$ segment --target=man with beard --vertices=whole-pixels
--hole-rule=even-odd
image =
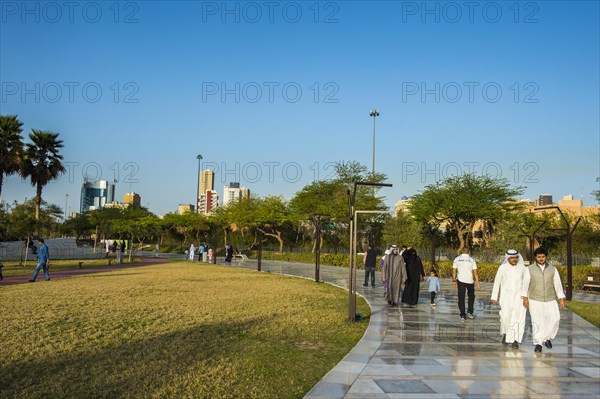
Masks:
[[[535,262],[526,268],[524,273],[522,290],[523,306],[529,308],[532,325],[533,344],[535,345],[534,352],[541,353],[543,344],[550,350],[552,346],[551,340],[555,338],[559,328],[560,316],[559,306],[556,300],[558,298],[560,302],[560,309],[565,307],[565,296],[563,291],[559,273],[557,269],[546,262],[548,253],[546,249],[540,247],[534,251]]]
[[[523,306],[521,296],[521,289],[526,268],[524,265],[522,256],[515,249],[509,249],[506,253],[504,262],[499,266],[494,281],[491,298],[492,304],[500,303],[501,309],[499,313],[500,317],[500,328],[502,336],[502,343],[505,345],[512,342],[512,348],[518,349],[524,333],[526,314],[526,308]],[[500,297],[498,302],[499,293]]]
[[[397,306],[400,296],[402,284],[406,278],[406,266],[402,256],[398,252],[398,247],[394,244],[391,248],[391,253],[386,257],[384,262],[385,276],[385,282],[387,285],[386,299],[391,306]]]

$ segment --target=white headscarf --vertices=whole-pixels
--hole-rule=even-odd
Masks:
[[[517,264],[524,264],[524,260],[522,256],[517,250],[513,249],[508,249],[506,253],[505,254],[505,258],[503,264],[507,264],[509,263],[508,260],[510,257],[518,257],[518,261]]]

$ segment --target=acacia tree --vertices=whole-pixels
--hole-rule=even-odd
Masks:
[[[313,253],[318,245],[321,249],[324,238],[324,234],[322,234],[318,244],[316,241],[316,229],[319,219],[328,219],[340,223],[347,223],[348,218],[347,199],[343,202],[345,194],[344,189],[339,183],[331,180],[319,180],[311,183],[302,188],[290,201],[289,206],[291,216],[296,224],[307,227],[308,233],[312,240],[312,251]]]
[[[59,149],[63,147],[63,141],[58,139],[59,134],[34,129],[29,136],[31,143],[27,143],[24,151],[20,173],[24,179],[29,177],[33,186],[36,187],[35,206],[35,217],[38,222],[41,204],[43,187],[66,171],[62,162],[63,157],[59,153]]]
[[[347,233],[349,219],[348,198],[348,190],[353,189],[354,183],[367,181],[376,182],[383,182],[386,176],[377,172],[374,177],[367,169],[367,167],[357,162],[336,162],[335,167],[335,175],[334,179],[316,181],[307,185],[290,200],[290,209],[295,220],[300,224],[311,225],[312,246],[313,252],[316,247],[316,226],[319,218],[329,220],[330,225],[334,227],[330,233],[333,237],[336,250],[342,234]],[[361,210],[385,210],[384,198],[373,194],[373,187],[365,186],[358,186],[356,191],[355,208]],[[373,216],[362,221],[360,232],[362,236],[370,233],[372,239],[378,239],[382,229],[384,219],[380,216]],[[317,245],[322,245],[322,241]],[[325,237],[324,233],[321,238]]]
[[[256,212],[257,229],[266,236],[275,238],[279,243],[279,253],[283,254],[284,238],[283,234],[286,229],[294,228],[288,205],[282,197],[274,196],[270,196],[258,201],[258,205]]]
[[[112,207],[108,208],[104,208],[90,211],[86,213],[89,221],[95,232],[96,242],[100,236],[102,240],[106,239],[112,234],[117,234],[121,239],[125,233],[123,231],[116,228],[117,224],[123,217],[123,210],[117,208]]]
[[[454,176],[425,187],[422,192],[412,197],[408,208],[411,214],[423,223],[439,224],[447,223],[449,227],[456,231],[459,242],[459,252],[469,244],[469,239],[474,225],[478,221],[493,223],[503,219],[506,215],[521,208],[522,204],[516,201],[514,197],[523,193],[523,187],[511,188],[506,179],[499,179],[488,176],[476,176],[472,174],[465,174],[460,176]]]
[[[17,119],[17,115],[11,116],[0,115],[0,199],[2,192],[2,188],[4,177],[16,173],[20,171],[20,158],[22,153],[23,147],[22,135],[21,135],[23,123]]]

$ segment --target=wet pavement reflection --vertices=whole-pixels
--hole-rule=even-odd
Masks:
[[[499,330],[499,307],[490,303],[491,284],[482,283],[482,290],[476,292],[474,320],[460,321],[457,305],[457,293],[449,279],[441,279],[442,293],[436,298],[437,306],[431,308],[425,283],[421,285],[419,303],[413,307],[407,306],[389,307],[383,300],[383,289],[380,283],[375,287],[357,287],[359,293],[365,297],[372,309],[370,324],[365,335],[355,348],[305,396],[310,399],[327,398],[365,399],[374,398],[568,398],[579,399],[600,398],[600,330],[566,309],[561,309],[560,329],[551,349],[544,348],[542,353],[534,353],[529,315],[523,341],[518,350],[502,345]],[[313,278],[314,266],[281,262],[263,262],[263,271]],[[335,267],[321,266],[321,279],[343,287],[347,287],[348,269]],[[247,262],[236,267],[254,268],[255,264]],[[358,271],[358,281],[364,276]]]

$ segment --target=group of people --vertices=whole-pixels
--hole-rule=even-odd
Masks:
[[[425,274],[422,262],[415,249],[404,247],[400,250],[397,245],[393,245],[390,249],[385,251],[385,255],[380,262],[380,266],[382,270],[382,276],[381,280],[384,286],[384,294],[387,301],[390,306],[398,306],[399,301],[411,306],[415,306],[418,302],[420,283],[425,281]],[[371,285],[374,286],[375,279],[374,274],[374,270],[375,262],[373,261],[374,251],[371,245],[365,256],[365,286],[368,286],[368,277],[371,276]],[[440,284],[434,270],[428,280],[431,289]],[[431,303],[434,304],[435,294],[440,288],[434,290],[431,296]],[[404,289],[401,288],[404,283]],[[369,253],[372,251],[373,255]]]
[[[198,260],[201,261],[208,261],[208,263],[213,263],[213,249],[206,244],[200,244],[198,248]],[[190,261],[194,261],[196,254],[196,249],[193,243],[190,247],[186,252]],[[205,260],[204,257],[205,252],[207,256]]]
[[[207,244],[200,244],[198,248],[191,244],[190,248],[185,251],[188,260],[193,261],[196,259],[196,250],[198,253],[198,260],[210,263],[214,263],[214,249]],[[225,263],[231,263],[235,252],[233,245],[227,244],[224,249],[225,257]],[[208,255],[204,258],[204,254]]]
[[[535,262],[526,267],[522,257],[515,249],[510,249],[506,252],[504,262],[499,266],[494,281],[491,298],[492,304],[500,304],[500,327],[503,343],[517,349],[522,342],[525,329],[526,311],[530,313],[534,352],[542,353],[542,347],[552,348],[552,341],[557,334],[560,320],[560,309],[565,307],[564,294],[558,270],[547,262],[547,249],[539,248],[534,251]],[[380,260],[381,274],[385,298],[390,306],[395,307],[401,302],[413,306],[417,304],[421,282],[426,281],[423,265],[415,249],[393,245]],[[464,248],[459,256],[454,259],[452,271],[453,286],[458,290],[458,307],[461,320],[474,319],[474,308],[475,290],[480,290],[480,284],[476,261],[471,257],[469,248]],[[364,258],[365,274],[364,286],[375,286],[375,275],[376,253],[371,244]],[[431,270],[427,279],[431,306],[435,307],[436,294],[440,292],[440,283],[436,270]]]
[[[118,263],[122,264],[123,262],[123,256],[125,252],[126,247],[126,243],[123,239],[119,244],[117,241],[113,241],[109,246],[107,241],[107,250],[109,250],[114,254],[116,255],[117,261]]]
[[[548,251],[540,247],[534,251],[535,262],[526,267],[521,256],[516,250],[510,249],[506,253],[504,262],[500,265],[495,278],[491,297],[492,303],[501,305],[500,316],[502,343],[506,345],[512,343],[512,348],[518,348],[524,335],[526,312],[529,310],[534,348],[535,353],[542,353],[542,346],[552,349],[552,341],[557,334],[559,328],[560,316],[559,308],[565,308],[565,296],[558,270],[547,262]]]

